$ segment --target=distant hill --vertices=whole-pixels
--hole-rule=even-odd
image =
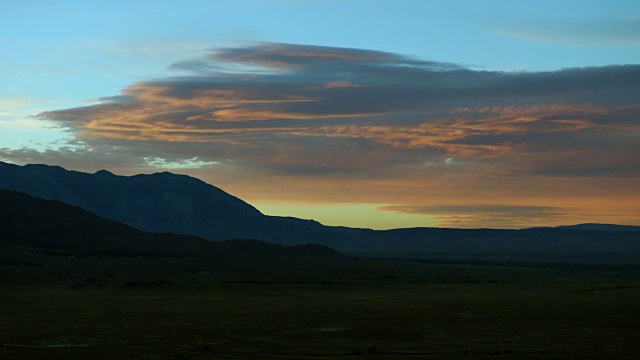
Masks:
[[[611,224],[584,223],[586,224],[581,224],[565,226],[560,226],[556,228],[565,229],[589,230],[604,231],[632,231],[636,232],[640,231],[640,226],[621,225]]]
[[[242,239],[257,239],[279,245],[322,244],[349,255],[376,257],[404,257],[409,258],[529,261],[622,264],[640,264],[640,234],[625,227],[615,228],[614,225],[598,225],[596,229],[587,228],[583,225],[561,228],[538,228],[517,230],[420,228],[379,231],[374,230],[324,226],[318,222],[288,217],[266,216],[247,203],[195,178],[165,172],[149,175],[117,176],[106,171],[90,174],[66,170],[60,167],[41,165],[18,166],[0,162],[0,188],[24,192],[45,199],[57,200],[83,208],[105,218],[115,220],[144,231],[192,235],[211,240]]]
[[[41,273],[54,272],[71,268],[72,277],[86,277],[83,271],[95,272],[97,267],[119,268],[111,271],[120,273],[119,277],[128,277],[126,269],[141,263],[152,263],[145,268],[136,272],[143,278],[148,278],[159,272],[166,278],[180,277],[180,272],[215,272],[215,276],[222,279],[234,279],[243,274],[255,274],[256,279],[273,278],[281,274],[296,278],[320,274],[349,273],[358,262],[325,246],[317,245],[300,245],[288,247],[252,240],[230,240],[222,242],[215,242],[192,236],[169,234],[155,234],[141,231],[120,223],[102,218],[85,210],[57,201],[40,199],[23,193],[0,190],[0,273],[16,268],[39,269]],[[176,266],[183,266],[177,271],[157,270],[158,267],[170,269]]]
[[[166,233],[153,233],[145,232],[117,222],[102,218],[86,210],[57,201],[41,199],[23,193],[5,190],[0,190],[0,243],[13,246],[33,246],[41,248],[74,251],[94,251],[117,252],[134,256],[167,256],[234,257],[262,257],[268,254],[274,255],[279,252],[295,254],[317,254],[321,256],[332,256],[344,258],[345,257],[329,247],[311,244],[288,247],[272,244],[257,240],[247,240],[233,239],[222,242],[208,241],[199,237]]]

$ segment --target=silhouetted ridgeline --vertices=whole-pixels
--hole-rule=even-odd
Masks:
[[[557,228],[566,229],[590,230],[607,231],[631,231],[640,232],[640,226],[617,225],[615,224],[602,224],[586,223],[584,224],[580,224],[568,226],[560,226]]]
[[[640,264],[640,234],[637,227],[590,224],[558,228],[537,228],[518,230],[419,228],[381,231],[324,226],[315,221],[284,217],[266,216],[247,203],[195,178],[165,172],[150,175],[118,176],[103,170],[93,174],[65,170],[59,167],[42,165],[18,166],[0,162],[0,188],[20,191],[46,199],[58,200],[85,209],[105,218],[115,220],[144,231],[194,235],[210,240],[224,240],[233,238],[258,239],[276,244],[289,245],[316,243],[329,246],[343,253],[366,256],[454,259],[572,262],[624,264]]]
[[[255,238],[257,234],[248,224],[260,223],[263,216],[257,209],[217,188],[191,177],[164,173],[128,177],[118,176],[104,170],[93,174],[71,171],[56,166],[36,165],[29,165],[22,167],[0,162],[0,188],[24,192],[34,196],[52,200],[57,200],[86,209],[102,217],[115,220],[145,231],[156,232],[168,232],[197,235],[210,239],[223,240],[231,238]]]
[[[352,272],[359,273],[360,262],[325,246],[309,244],[286,247],[255,240],[230,240],[222,242],[208,241],[199,237],[171,234],[156,234],[144,232],[111,220],[107,220],[80,208],[56,201],[40,199],[23,193],[0,190],[0,278],[0,282],[9,281],[20,283],[18,279],[25,278],[35,282],[52,278],[66,280],[77,278],[84,280],[92,276],[105,277],[104,272],[117,273],[117,279],[133,280],[137,274],[143,278],[172,278],[184,281],[186,273],[209,273],[222,279],[275,279],[286,276],[299,279],[313,277],[319,274],[336,274],[343,276]]]

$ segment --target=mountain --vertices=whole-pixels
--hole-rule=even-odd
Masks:
[[[266,216],[245,202],[195,178],[167,173],[130,176],[117,176],[106,171],[90,174],[66,170],[60,167],[41,165],[18,166],[0,162],[0,188],[23,192],[46,199],[57,200],[83,208],[105,218],[118,221],[144,231],[173,233],[198,236],[210,240],[243,239],[259,239],[273,244],[292,245],[315,243],[328,246],[345,254],[372,257],[388,257],[477,260],[596,263],[611,264],[640,264],[640,233],[609,226],[610,231],[593,230],[582,226],[563,228],[536,228],[519,230],[420,228],[378,231],[367,229],[324,226],[318,222],[287,217]]]
[[[322,245],[300,245],[287,247],[254,240],[230,240],[222,242],[208,241],[199,237],[171,234],[155,234],[141,231],[120,223],[102,218],[85,210],[57,201],[41,199],[22,193],[0,190],[0,276],[0,283],[29,275],[40,280],[54,276],[65,281],[74,277],[78,280],[105,273],[116,273],[118,278],[128,280],[139,278],[183,279],[201,274],[225,280],[243,278],[273,279],[284,276],[303,278],[335,274],[348,274],[359,269],[359,262]]]
[[[636,232],[640,231],[640,226],[621,225],[611,224],[586,223],[582,224],[573,225],[565,226],[560,226],[556,228],[565,229],[589,230],[606,231],[632,231]]]
[[[259,236],[266,217],[253,207],[215,187],[191,177],[164,172],[151,175],[138,175],[130,177],[118,176],[104,170],[91,174],[66,170],[58,166],[35,165],[18,166],[0,162],[0,188],[16,191],[20,191],[45,199],[56,200],[88,210],[102,217],[118,221],[144,231],[157,232],[166,232],[197,235],[212,240],[224,240],[232,238],[255,238]]]
[[[2,234],[0,242],[6,245],[21,247],[25,246],[68,251],[93,251],[116,252],[133,255],[157,256],[208,255],[214,250],[215,243],[197,237],[171,234],[156,234],[148,233],[114,221],[105,219],[83,209],[60,202],[41,199],[22,193],[4,190],[0,190],[0,227]]]
[[[246,239],[259,239],[278,244],[289,245],[308,243],[323,237],[325,227],[314,221],[286,217],[266,216],[252,206],[214,186],[192,177],[165,172],[147,175],[118,176],[104,170],[92,174],[67,170],[57,166],[41,165],[29,165],[21,166],[0,162],[0,189],[19,191],[45,199],[56,200],[85,209],[101,217],[117,221],[147,232],[166,232],[198,236],[209,240]]]

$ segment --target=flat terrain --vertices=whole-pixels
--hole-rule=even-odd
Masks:
[[[137,284],[87,280],[83,285],[27,285],[7,284],[0,287],[0,359],[349,359],[362,358],[391,359],[508,359],[512,358],[549,359],[640,359],[640,273],[635,269],[588,269],[456,264],[412,264],[410,273],[404,270],[393,275],[340,281],[336,279],[293,282],[222,282]]]

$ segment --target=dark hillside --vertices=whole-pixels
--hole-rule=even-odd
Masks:
[[[56,200],[88,210],[102,217],[118,221],[144,231],[155,232],[168,232],[195,235],[212,240],[224,240],[232,238],[255,238],[259,235],[265,216],[249,204],[195,178],[167,173],[159,173],[151,175],[118,176],[103,170],[93,174],[71,171],[56,166],[38,165],[19,166],[0,162],[0,188],[15,191],[21,191],[40,198]]]
[[[33,197],[23,193],[0,190],[0,228],[2,232],[2,242],[11,245],[67,250],[118,252],[136,254],[170,256],[204,254],[210,253],[216,244],[194,237],[169,234],[152,234],[141,231],[115,221],[104,219],[85,210],[56,201],[49,201]]]
[[[55,201],[41,199],[22,193],[0,190],[0,276],[3,281],[18,282],[24,278],[31,282],[66,281],[77,281],[89,278],[103,278],[103,280],[170,279],[177,281],[188,281],[250,279],[300,279],[320,277],[345,276],[352,271],[358,274],[364,273],[360,261],[350,258],[322,245],[304,245],[289,247],[252,240],[230,240],[222,242],[208,241],[197,237],[164,233],[158,234],[144,232],[111,220],[107,220],[80,208]]]
[[[581,224],[566,226],[561,226],[557,228],[584,230],[611,231],[631,231],[640,232],[640,226],[621,225],[611,224],[583,223],[585,224]]]

